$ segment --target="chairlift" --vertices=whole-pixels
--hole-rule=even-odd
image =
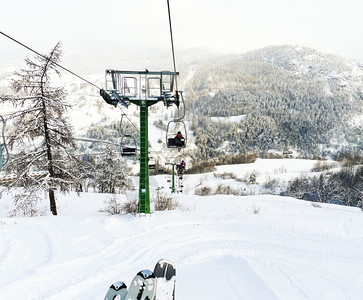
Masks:
[[[176,163],[181,163],[179,162],[185,161],[185,156],[183,155],[179,155],[174,158],[174,159]]]
[[[136,154],[136,138],[131,135],[125,135],[123,136],[122,136],[120,144],[121,155],[124,156],[135,156]]]
[[[185,165],[185,161],[183,158],[182,160],[178,160],[176,164],[176,169],[178,177],[179,176],[181,176],[180,180],[181,178],[182,180],[182,177],[185,171],[186,163]]]
[[[176,149],[184,148],[186,147],[187,139],[187,134],[186,127],[184,122],[176,119],[177,120],[170,121],[167,126],[166,137],[167,148],[178,148]]]
[[[155,170],[156,168],[156,163],[154,159],[152,158],[154,157],[149,157],[149,170]]]
[[[175,158],[174,156],[172,157],[166,157],[165,160],[165,165],[171,165],[175,164]]]

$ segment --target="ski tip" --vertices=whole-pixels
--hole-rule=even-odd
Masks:
[[[127,287],[125,283],[121,281],[117,281],[113,283],[110,287],[110,289],[112,289],[116,291],[118,291],[122,289],[127,289]]]
[[[144,278],[144,279],[155,278],[155,276],[153,272],[147,269],[141,271],[136,275],[138,275]]]
[[[174,263],[173,263],[170,261],[165,259],[161,259],[156,263],[162,266],[165,264],[168,264],[172,266],[175,266]]]
[[[121,281],[117,281],[112,284],[107,292],[105,297],[104,300],[124,299],[125,299],[124,296],[126,295],[127,291],[127,286]],[[117,296],[121,296],[119,297],[117,299]]]

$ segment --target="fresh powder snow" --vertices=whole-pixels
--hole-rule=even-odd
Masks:
[[[75,299],[80,300],[103,299],[110,285],[119,280],[129,285],[136,274],[143,269],[153,270],[156,263],[163,258],[173,262],[177,267],[176,286],[176,299],[184,300],[223,299],[282,299],[362,299],[363,275],[363,212],[358,208],[327,204],[314,205],[310,202],[248,190],[252,195],[242,196],[222,195],[198,196],[194,194],[195,188],[201,185],[208,185],[214,190],[220,183],[241,184],[232,179],[220,179],[215,173],[233,172],[237,177],[242,177],[248,172],[255,169],[259,186],[267,176],[285,181],[311,169],[313,161],[283,159],[285,160],[258,160],[253,164],[217,167],[217,171],[205,174],[184,176],[184,192],[174,196],[180,205],[178,209],[171,211],[155,211],[147,216],[117,215],[110,216],[98,211],[105,206],[104,201],[113,195],[93,193],[58,195],[58,217],[45,212],[43,216],[30,218],[8,218],[7,214],[13,207],[11,194],[4,194],[0,201],[0,299]],[[156,186],[169,189],[166,175],[153,176],[151,198],[155,198]],[[46,212],[48,199],[44,195],[43,205]],[[116,195],[120,201],[126,201],[126,195]]]

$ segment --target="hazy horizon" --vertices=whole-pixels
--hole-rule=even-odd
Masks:
[[[178,56],[186,49],[195,48],[222,54],[241,54],[269,46],[284,45],[295,45],[312,48],[320,52],[332,54],[363,62],[363,44],[360,15],[363,10],[363,2],[356,0],[313,0],[298,1],[278,0],[274,1],[262,0],[253,2],[240,0],[215,1],[211,0],[170,0],[174,41],[177,61],[183,60]],[[41,0],[30,1],[22,0],[3,0],[0,15],[0,31],[8,35],[41,53],[48,53],[59,40],[62,44],[63,55],[62,60],[65,64],[72,61],[82,62],[88,66],[96,62],[107,61],[131,62],[140,58],[145,59],[159,49],[171,60],[171,51],[167,4],[166,0],[76,0],[55,0],[51,1]],[[0,66],[10,65],[14,62],[20,63],[26,57],[33,57],[32,53],[0,34]]]

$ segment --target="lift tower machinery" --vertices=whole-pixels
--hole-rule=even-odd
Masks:
[[[109,69],[105,71],[106,81],[106,89],[101,89],[100,94],[107,103],[116,107],[119,103],[127,108],[130,104],[134,104],[140,107],[140,162],[139,185],[139,194],[138,213],[150,213],[149,173],[148,140],[148,108],[153,105],[159,102],[163,102],[166,107],[170,107],[174,104],[179,108],[181,91],[177,91],[175,86],[176,78],[179,74],[178,72],[164,71],[121,71]]]

